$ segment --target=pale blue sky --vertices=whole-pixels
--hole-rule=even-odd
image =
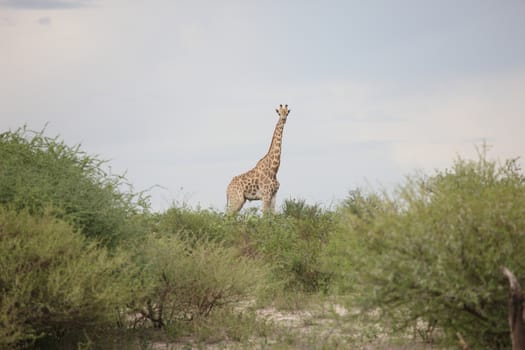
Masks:
[[[277,118],[274,110],[279,103],[288,103],[292,110],[285,129],[278,201],[292,197],[328,205],[344,198],[351,188],[391,186],[417,170],[431,172],[451,165],[455,155],[475,156],[475,146],[484,139],[495,147],[490,154],[501,159],[525,155],[525,0],[466,1],[260,1],[0,0],[0,130],[14,129],[24,124],[39,130],[47,123],[48,134],[59,134],[70,144],[82,143],[84,150],[108,160],[116,173],[125,172],[138,191],[159,184],[151,193],[154,209],[168,208],[173,200],[224,209],[226,186],[233,176],[250,169],[266,153]]]

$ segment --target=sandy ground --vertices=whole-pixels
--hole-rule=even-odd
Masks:
[[[349,321],[352,314],[340,304],[326,304],[321,306],[299,310],[288,311],[270,307],[258,310],[257,313],[260,317],[273,323],[280,329],[281,333],[289,334],[289,338],[285,341],[274,339],[253,339],[247,344],[241,344],[237,342],[223,341],[211,344],[196,344],[190,339],[184,339],[174,343],[152,343],[148,349],[161,350],[198,349],[217,350],[244,349],[298,349],[302,350],[319,349],[341,349],[374,350],[384,349],[395,350],[417,350],[438,349],[429,344],[425,344],[414,341],[413,337],[408,336],[404,339],[394,341],[385,334],[366,335],[367,332],[354,322]]]

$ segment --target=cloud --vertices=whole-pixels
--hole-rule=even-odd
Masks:
[[[462,24],[464,16],[459,15],[453,30],[441,29],[439,20],[429,29],[424,17],[394,37],[389,30],[398,27],[392,22],[384,28],[369,24],[374,11],[339,11],[338,21],[332,21],[331,12],[324,13],[331,23],[322,23],[316,12],[301,8],[290,19],[285,17],[287,10],[265,5],[236,6],[231,2],[204,6],[191,2],[162,2],[164,6],[152,6],[146,2],[126,2],[125,6],[96,7],[93,11],[51,11],[63,9],[89,7],[103,2],[94,0],[0,0],[0,6],[21,9],[51,9],[37,14],[31,11],[13,11],[0,15],[2,58],[0,93],[0,129],[15,128],[25,123],[38,130],[49,120],[49,134],[63,134],[69,144],[82,143],[85,150],[111,160],[114,169],[127,170],[131,180],[139,190],[157,183],[171,190],[154,196],[157,203],[170,203],[162,197],[175,197],[181,187],[192,196],[189,200],[223,208],[225,187],[232,176],[249,169],[267,151],[277,116],[273,109],[280,103],[288,103],[292,110],[285,132],[279,201],[291,196],[326,202],[368,179],[383,184],[394,183],[415,168],[430,171],[450,165],[456,154],[469,157],[483,138],[493,145],[497,157],[505,158],[523,154],[525,147],[522,131],[525,66],[515,64],[523,54],[522,42],[507,33],[518,33],[522,22],[511,20],[502,29],[490,31],[493,39],[487,43],[485,30],[468,37],[494,16],[478,16],[475,23]],[[511,37],[493,49],[496,60],[480,54],[506,36]],[[358,24],[345,17],[352,12]],[[417,28],[424,33],[413,38]]]
[[[49,26],[51,23],[51,18],[49,17],[42,17],[37,20],[37,22],[41,25],[45,26]]]
[[[525,87],[525,73],[517,71],[512,75],[494,76],[450,85],[427,96],[415,96],[411,99],[402,100],[389,108],[395,113],[406,117],[411,121],[404,124],[402,128],[385,130],[385,138],[395,133],[402,142],[392,145],[392,159],[403,169],[407,170],[415,168],[427,170],[449,166],[456,155],[468,158],[476,157],[476,147],[485,141],[494,146],[489,155],[502,160],[519,156],[525,148],[525,143],[521,137],[523,110],[520,93]]]
[[[14,20],[8,17],[4,16],[3,16],[1,17],[0,18],[0,27],[5,26],[14,26],[15,24]]]
[[[0,0],[0,6],[12,8],[25,9],[64,9],[84,7],[89,5],[93,0]]]

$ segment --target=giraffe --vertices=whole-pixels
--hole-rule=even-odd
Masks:
[[[263,200],[263,212],[275,212],[275,207],[276,195],[280,185],[276,177],[280,164],[283,129],[290,111],[287,105],[280,105],[276,111],[279,116],[268,152],[264,157],[259,160],[254,168],[240,175],[234,177],[229,184],[227,190],[227,211],[230,213],[235,213],[239,211],[247,200]]]

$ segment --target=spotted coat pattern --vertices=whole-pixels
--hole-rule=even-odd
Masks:
[[[229,213],[234,213],[239,211],[247,200],[263,200],[263,212],[271,211],[275,212],[275,205],[276,195],[280,185],[276,177],[280,165],[280,161],[283,130],[287,117],[291,110],[286,106],[280,105],[276,111],[280,117],[274,131],[271,144],[267,154],[262,158],[258,162],[254,168],[244,173],[233,178],[227,188],[227,209]]]

